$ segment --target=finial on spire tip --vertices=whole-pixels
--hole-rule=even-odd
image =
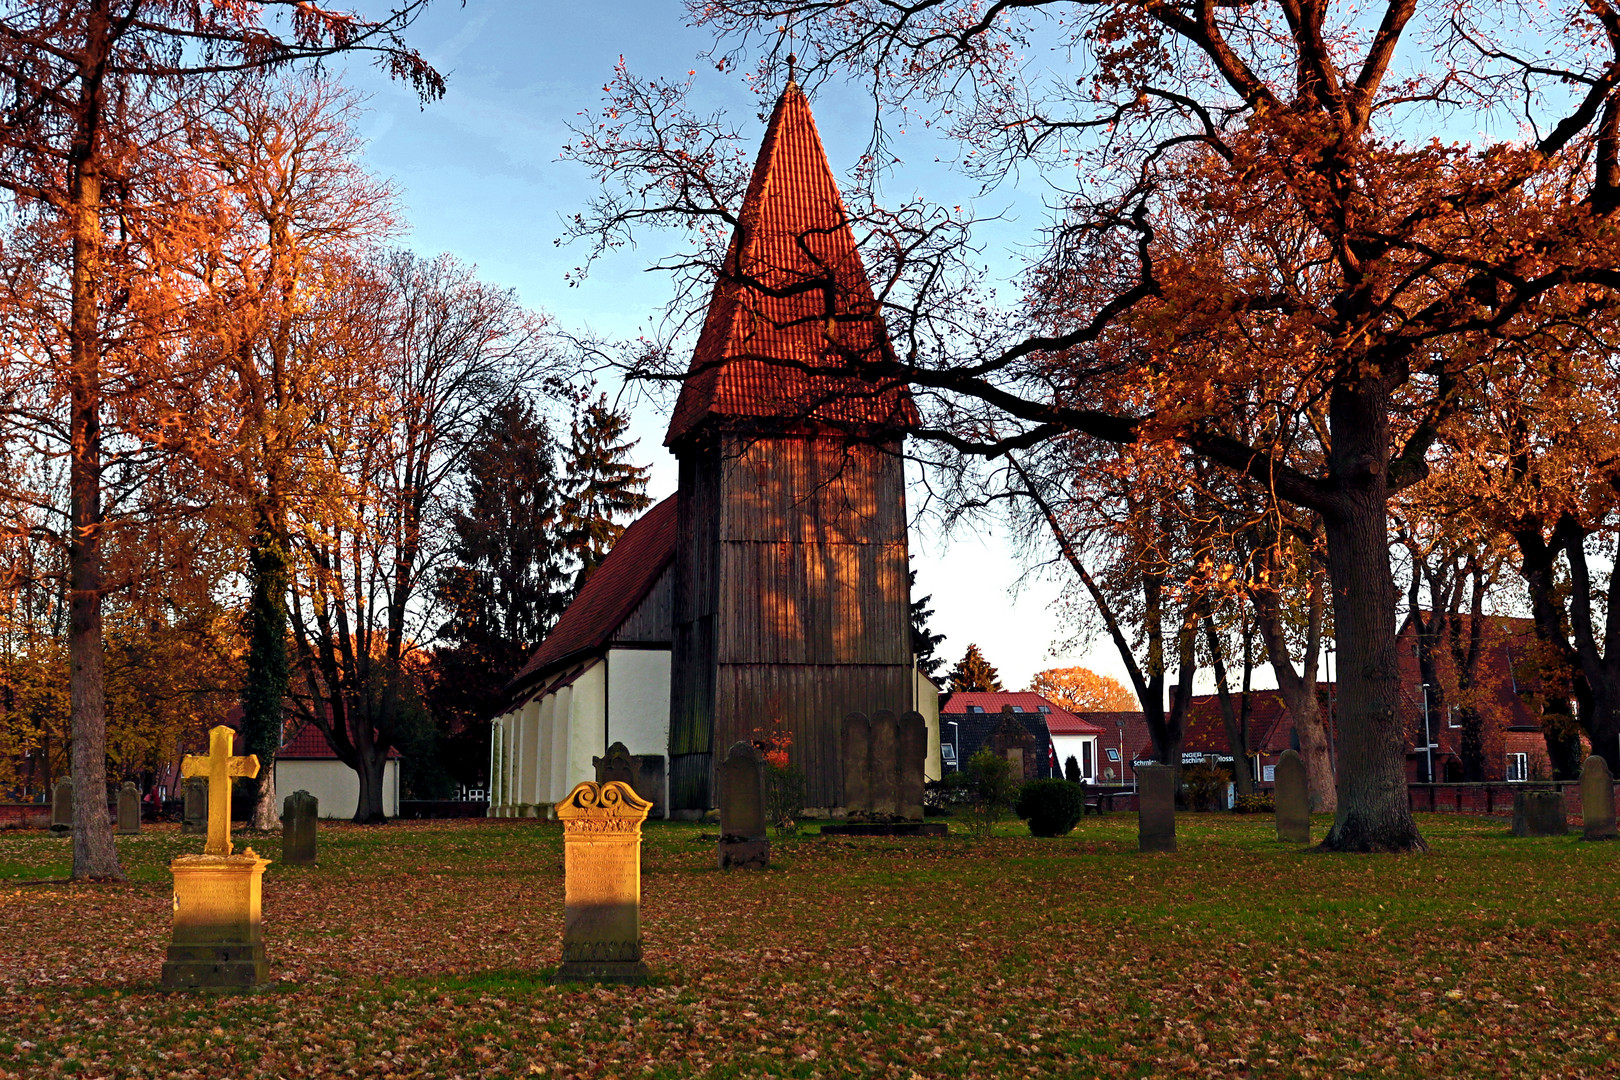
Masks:
[[[791,85],[795,80],[795,71],[797,59],[795,54],[790,52],[787,57],[788,81]]]

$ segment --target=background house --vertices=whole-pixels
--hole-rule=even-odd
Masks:
[[[317,797],[319,815],[323,818],[349,819],[356,813],[359,797],[359,780],[356,772],[337,757],[320,731],[306,723],[278,751],[275,766],[275,781],[278,800],[298,790],[304,790]],[[400,752],[391,748],[384,768],[383,813],[390,818],[398,817],[400,798]]]

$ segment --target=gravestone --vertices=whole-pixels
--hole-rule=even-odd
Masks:
[[[235,732],[221,724],[210,731],[208,755],[187,755],[182,762],[182,776],[201,779],[208,787],[207,841],[202,854],[177,856],[170,864],[174,878],[172,939],[162,971],[162,985],[178,989],[253,989],[269,981],[261,928],[262,872],[270,861],[257,856],[250,847],[236,855],[230,835],[231,783],[234,777],[255,777],[260,770],[257,756],[235,756],[231,753]]]
[[[54,786],[53,793],[50,828],[52,832],[63,833],[70,832],[73,824],[73,785],[71,777],[62,777]]]
[[[850,815],[869,813],[872,807],[871,778],[871,736],[870,723],[864,713],[849,713],[842,722],[841,758],[845,808]]]
[[[182,818],[182,834],[203,834],[207,832],[208,824],[208,784],[206,778],[198,777],[184,779]]]
[[[123,835],[133,835],[140,833],[141,815],[140,793],[132,782],[126,781],[120,786],[117,804],[117,833]]]
[[[1558,790],[1520,790],[1515,792],[1512,835],[1522,837],[1536,837],[1564,835],[1568,831],[1562,792]]]
[[[1175,830],[1175,789],[1176,771],[1174,767],[1165,765],[1137,766],[1139,829],[1139,850],[1143,852],[1173,852],[1177,850]]]
[[[1039,774],[1039,765],[1044,756],[1043,748],[1038,740],[1012,710],[1010,705],[1004,705],[1001,710],[999,722],[988,737],[987,742],[990,749],[1008,761],[1013,767],[1012,777],[1015,782],[1020,783],[1036,779]]]
[[[304,790],[299,790],[285,797],[282,816],[283,832],[283,863],[290,865],[317,865],[317,838],[318,798]]]
[[[843,768],[845,823],[823,825],[822,836],[844,835],[919,836],[945,835],[949,829],[941,823],[923,823],[922,800],[927,753],[927,724],[919,713],[910,710],[898,719],[892,711],[880,710],[869,719],[862,713],[850,713],[842,725],[841,763]]]
[[[598,785],[616,781],[626,783],[643,799],[653,804],[649,817],[664,817],[663,807],[665,772],[663,755],[632,755],[623,742],[614,742],[608,749],[606,756],[592,758]]]
[[[1274,808],[1277,840],[1286,842],[1310,843],[1310,814],[1308,781],[1303,759],[1296,751],[1289,749],[1282,754],[1275,771]]]
[[[747,742],[737,742],[729,750],[719,769],[720,835],[718,846],[718,860],[720,869],[743,868],[764,868],[768,865],[770,845],[767,834],[764,801],[763,762],[756,747]]]
[[[923,808],[928,735],[926,722],[919,712],[908,711],[900,717],[898,733],[899,786],[897,814],[905,819],[921,821],[924,817]]]
[[[621,781],[599,785],[587,780],[577,785],[555,810],[564,827],[565,902],[562,962],[551,982],[590,981],[639,984],[649,976],[642,955],[640,927],[640,865],[641,827],[652,805]]]
[[[1617,834],[1613,779],[1604,758],[1594,755],[1585,760],[1580,779],[1583,823],[1583,839],[1591,841],[1615,838]]]

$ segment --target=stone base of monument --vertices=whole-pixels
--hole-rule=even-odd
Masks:
[[[718,864],[720,869],[766,869],[769,863],[770,843],[768,839],[748,839],[722,836],[718,843]]]
[[[241,854],[228,856],[197,855],[176,857],[171,864],[174,877],[173,939],[162,972],[162,985],[174,989],[254,990],[268,983],[268,969],[261,933],[261,892],[263,871],[269,862],[248,850]]]
[[[553,985],[571,982],[589,982],[634,985],[644,984],[650,977],[650,971],[644,961],[564,961],[549,979]]]
[[[1530,790],[1515,792],[1512,835],[1522,837],[1561,836],[1568,832],[1563,795],[1559,790]]]
[[[948,824],[937,822],[897,821],[893,822],[848,822],[840,824],[823,824],[820,830],[822,836],[885,837],[933,837],[949,835]]]

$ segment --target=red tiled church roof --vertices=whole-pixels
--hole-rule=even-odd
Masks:
[[[677,531],[677,495],[667,497],[630,525],[595,571],[589,575],[579,593],[521,671],[506,687],[506,694],[513,694],[556,665],[601,646],[649,593],[674,557]]]
[[[1015,707],[1025,713],[1038,713],[1043,707],[1049,711],[1041,714],[1046,720],[1049,733],[1055,736],[1094,735],[1101,734],[1104,729],[1091,721],[1054,704],[1040,694],[1033,692],[969,692],[952,693],[942,700],[940,706],[941,715],[959,715],[968,713],[973,705],[988,714],[999,713],[1004,705]]]
[[[847,358],[892,356],[880,312],[860,258],[846,212],[803,92],[790,81],[773,112],[687,377],[674,410],[665,443],[672,446],[711,418],[780,418],[837,424],[910,426],[916,422],[916,410],[905,386],[847,376],[816,376],[806,369],[846,363]]]

